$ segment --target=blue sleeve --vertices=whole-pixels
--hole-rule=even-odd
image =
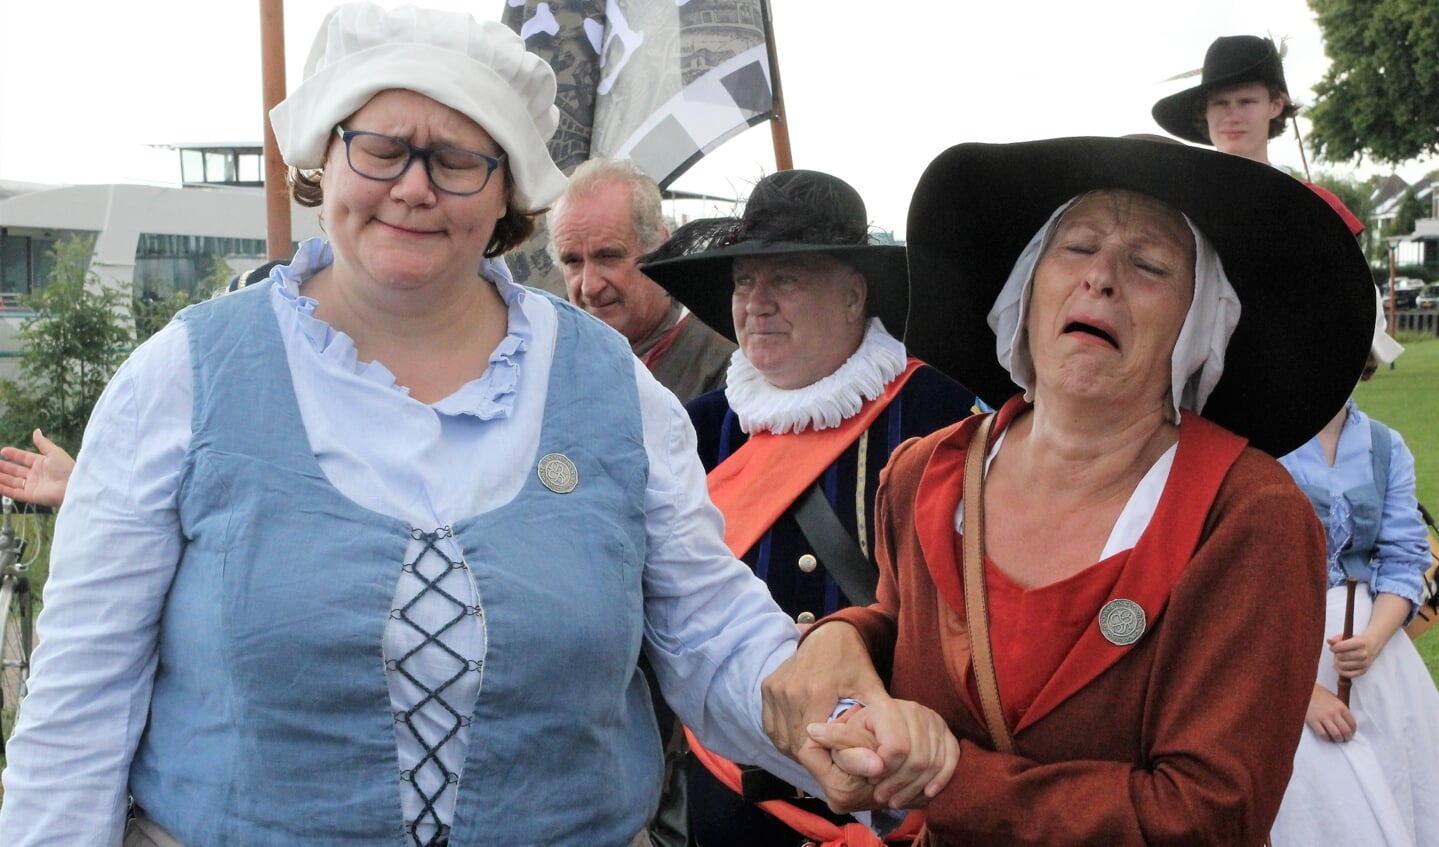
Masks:
[[[1422,591],[1424,573],[1431,561],[1425,530],[1418,508],[1415,490],[1415,460],[1400,434],[1390,428],[1392,448],[1388,483],[1386,487],[1381,528],[1373,558],[1373,592],[1390,593],[1409,599],[1417,607]]]
[[[694,430],[680,403],[635,359],[635,363],[650,471],[645,498],[648,551],[644,573],[645,647],[666,700],[677,715],[707,747],[732,760],[759,765],[792,784],[816,794],[821,788],[801,765],[778,752],[763,730],[760,682],[794,652],[800,635],[792,619],[777,606],[765,584],[724,545],[724,518],[710,500],[704,471],[698,458]]]

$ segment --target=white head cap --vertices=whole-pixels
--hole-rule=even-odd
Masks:
[[[1376,302],[1376,320],[1373,339],[1371,346],[1371,353],[1380,364],[1389,364],[1395,361],[1405,348],[1387,333],[1386,304],[1376,286],[1375,292]]]
[[[320,27],[305,66],[303,82],[269,113],[281,154],[288,165],[304,169],[320,169],[337,125],[384,89],[405,89],[420,93],[469,117],[484,129],[505,151],[514,184],[514,201],[521,210],[532,213],[550,205],[564,189],[567,180],[548,154],[548,142],[558,126],[555,75],[542,59],[526,51],[520,37],[497,21],[476,22],[469,14],[405,6],[388,12],[373,3],[348,3],[332,10]]]
[[[1195,241],[1196,256],[1194,296],[1177,338],[1171,364],[1171,412],[1178,423],[1182,407],[1200,412],[1223,373],[1225,352],[1240,315],[1240,302],[1209,240],[1184,216]],[[1034,270],[1064,212],[1081,198],[1076,197],[1057,208],[1021,253],[988,316],[989,326],[995,331],[997,358],[1029,400],[1034,400],[1035,372],[1029,349],[1026,325]]]

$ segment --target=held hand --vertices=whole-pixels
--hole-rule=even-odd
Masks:
[[[809,724],[826,722],[839,699],[852,698],[866,703],[888,698],[884,687],[875,671],[857,629],[843,622],[832,622],[819,627],[801,643],[796,652],[762,682],[763,727],[778,749],[816,773],[829,767],[829,752],[811,741],[806,730]]]
[[[864,778],[867,784],[858,787],[854,779],[835,780],[837,791],[826,795],[835,811],[886,807],[895,809],[923,807],[949,783],[959,760],[959,744],[942,718],[932,710],[914,702],[885,698],[865,707],[849,711],[842,722],[814,724],[808,728],[811,739],[831,752],[832,765],[851,777]],[[829,790],[831,784],[815,774]]]
[[[867,785],[872,778],[882,777],[886,768],[885,761],[878,752],[879,742],[874,733],[861,720],[847,726],[850,719],[857,716],[865,707],[853,706],[830,722],[823,724],[811,724],[806,728],[812,742],[829,751],[834,765],[850,775],[864,778]]]
[[[806,744],[800,760],[823,789],[824,797],[832,811],[843,813],[879,808],[884,804],[875,800],[873,780],[884,775],[885,762],[876,751],[879,743],[872,733],[857,724],[853,728],[841,723],[857,712],[856,707],[833,723],[810,725],[809,731],[813,737]]]
[[[1332,742],[1340,743],[1352,740],[1357,729],[1357,723],[1350,709],[1341,702],[1336,694],[1319,685],[1314,685],[1306,715],[1306,724],[1320,737]]]
[[[8,446],[0,449],[0,495],[42,506],[59,507],[63,501],[68,481],[75,464],[70,455],[36,429],[31,437],[39,453]]]

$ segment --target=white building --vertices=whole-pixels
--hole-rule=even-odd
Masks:
[[[50,186],[0,181],[0,376],[12,376],[18,351],[16,332],[27,315],[20,299],[44,286],[50,270],[49,253],[56,242],[74,234],[95,237],[91,268],[102,283],[142,296],[166,298],[181,290],[200,300],[212,293],[195,288],[212,275],[216,262],[222,262],[235,274],[266,262],[266,204],[262,180],[262,147],[252,144],[172,144],[181,157],[181,187],[128,184]],[[317,210],[292,204],[292,241],[321,236]]]

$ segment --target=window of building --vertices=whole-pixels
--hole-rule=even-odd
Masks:
[[[199,150],[183,149],[180,151],[182,182],[187,184],[205,182],[205,166],[203,153]]]
[[[228,151],[207,151],[205,155],[206,183],[234,183],[236,180],[235,155]]]
[[[6,307],[17,307],[21,298],[43,289],[53,268],[52,252],[57,241],[75,235],[89,235],[89,233],[16,227],[0,227],[0,297]]]
[[[8,301],[10,295],[21,295],[29,292],[30,269],[28,239],[21,237],[12,237],[7,234],[0,237],[0,295],[5,295]]]
[[[263,184],[263,156],[258,153],[239,153],[238,158],[238,181],[243,184]]]
[[[185,292],[193,301],[206,299],[213,294],[219,277],[245,272],[267,261],[266,241],[259,239],[143,233],[139,238],[136,249],[134,280],[136,295],[145,299],[166,299],[179,292]]]
[[[179,147],[182,183],[188,185],[225,185],[259,187],[263,185],[263,148],[256,146],[234,147],[223,146]]]

